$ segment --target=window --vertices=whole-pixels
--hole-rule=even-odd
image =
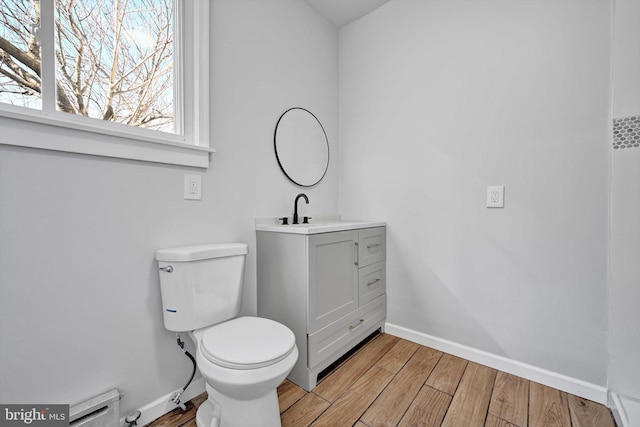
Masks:
[[[39,3],[13,0],[2,0],[0,14],[1,23],[0,30],[0,102],[23,106],[36,109],[42,109],[41,94],[41,83],[40,50],[34,34],[39,27],[39,20],[40,10]]]
[[[208,144],[208,0],[0,0],[0,116],[15,120],[25,120],[119,137],[127,140],[113,144],[113,138],[92,138],[91,143],[76,144],[63,138],[26,143],[19,138],[0,138],[0,143],[34,146],[42,148],[208,167],[208,153],[213,151]],[[195,165],[181,158],[196,156]]]

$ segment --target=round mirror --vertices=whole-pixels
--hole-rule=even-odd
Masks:
[[[274,135],[274,145],[276,157],[280,168],[290,181],[302,187],[309,187],[315,185],[322,180],[328,168],[329,158],[329,148],[327,136],[319,120],[309,111],[303,108],[295,107],[284,112],[277,122]]]

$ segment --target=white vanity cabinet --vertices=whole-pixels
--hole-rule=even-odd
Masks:
[[[273,319],[286,325],[294,332],[299,353],[298,361],[288,378],[301,387],[309,391],[315,387],[318,374],[377,329],[383,329],[386,316],[385,270],[386,247],[384,226],[366,227],[325,233],[309,227],[308,233],[261,231],[257,228],[257,292],[258,316]]]

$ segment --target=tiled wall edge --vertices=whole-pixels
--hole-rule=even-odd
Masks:
[[[614,149],[635,148],[640,147],[640,115],[613,119],[613,136],[612,140]]]

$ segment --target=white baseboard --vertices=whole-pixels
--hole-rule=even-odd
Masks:
[[[175,409],[177,406],[169,401],[173,393],[178,391],[181,389],[178,389],[161,397],[150,403],[140,408],[141,416],[137,421],[137,426],[144,426],[159,418],[163,415]],[[187,402],[205,391],[205,383],[204,378],[200,377],[193,380],[193,381],[185,391],[180,398],[181,402]],[[120,425],[127,427],[127,425],[122,417]]]
[[[624,408],[619,396],[616,393],[610,392],[609,405],[613,416],[618,427],[630,427]]]
[[[392,324],[386,322],[385,329],[386,333],[441,351],[511,374],[570,393],[601,404],[608,405],[607,388],[544,369],[463,345]]]
[[[633,427],[640,426],[640,402],[621,396],[614,392],[610,392],[609,397],[609,405],[618,427]]]

